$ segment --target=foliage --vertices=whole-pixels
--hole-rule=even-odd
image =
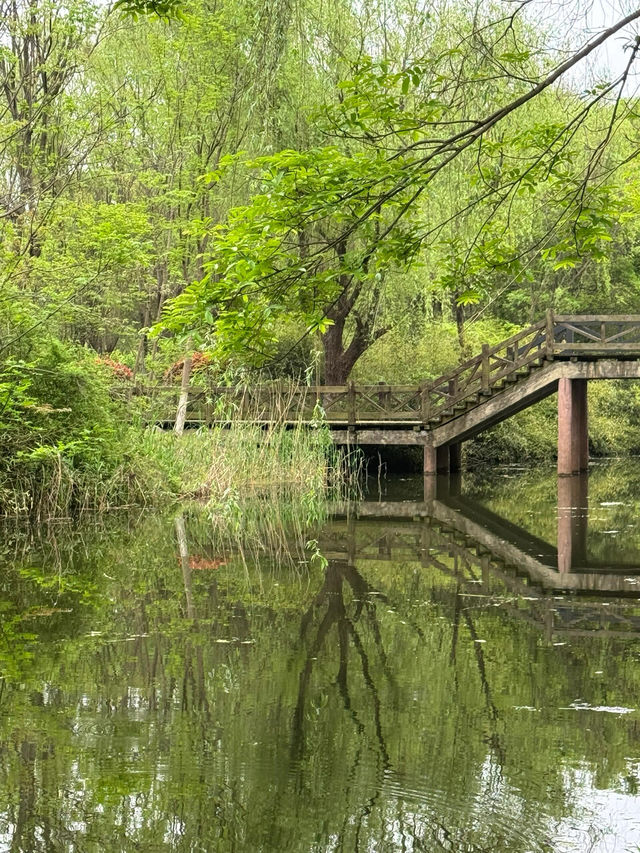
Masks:
[[[222,426],[188,431],[181,439],[158,430],[148,430],[141,438],[140,448],[145,457],[161,466],[163,482],[173,493],[182,497],[204,499],[223,509],[256,495],[274,498],[312,500],[327,489],[339,491],[343,476],[340,456],[334,448],[327,430],[323,426],[310,430],[304,427],[289,428],[285,425],[276,425],[265,432],[261,425],[247,421],[226,429]]]
[[[149,15],[156,16],[162,19],[179,18],[182,6],[181,0],[117,0],[113,7],[115,11],[120,11],[136,20],[139,15]]]
[[[143,415],[140,396],[91,363],[95,355],[145,388],[177,374],[189,349],[212,361],[193,381],[202,388],[211,380],[252,381],[248,369],[268,358],[270,374],[341,384],[350,378],[416,383],[449,368],[497,333],[539,318],[547,307],[566,312],[638,311],[639,184],[634,163],[637,119],[623,72],[618,80],[595,79],[579,92],[550,33],[525,11],[497,4],[472,13],[463,5],[448,2],[427,10],[421,0],[341,2],[239,0],[97,3],[92,0],[24,0],[4,6],[0,63],[6,84],[0,90],[0,189],[6,214],[0,222],[0,319],[4,472],[5,504],[29,505],[36,495],[58,494],[49,483],[66,481],[64,506],[84,506],[89,481],[108,504],[148,493],[135,450],[144,442],[124,433]],[[634,408],[617,397],[609,419],[595,397],[593,411],[602,435],[597,451],[633,446]],[[549,443],[551,418],[531,414],[518,454],[538,456]],[[481,451],[507,454],[510,430]],[[158,484],[158,467],[149,462],[149,480]],[[60,375],[59,388],[42,378]],[[81,395],[96,396],[94,410]],[[31,496],[20,503],[22,484]]]
[[[355,77],[340,84],[344,94],[336,107],[327,109],[324,121],[333,134],[349,142],[348,146],[326,145],[302,151],[288,150],[247,163],[259,172],[250,204],[230,211],[227,223],[210,231],[209,257],[204,266],[204,276],[173,300],[165,315],[164,327],[177,331],[194,328],[207,333],[223,354],[249,350],[258,361],[268,356],[277,331],[274,321],[283,313],[299,317],[310,333],[331,334],[334,307],[348,297],[350,310],[363,291],[377,292],[386,276],[426,262],[430,249],[440,256],[435,280],[439,289],[454,291],[459,306],[480,301],[492,277],[505,276],[524,282],[530,275],[522,262],[531,251],[555,271],[574,268],[586,258],[601,262],[612,231],[630,212],[615,185],[599,180],[592,186],[588,179],[596,172],[596,163],[579,154],[590,137],[580,99],[567,90],[560,92],[559,108],[579,116],[568,123],[553,111],[545,120],[540,112],[550,100],[546,97],[495,132],[490,121],[485,132],[480,120],[474,133],[464,129],[466,119],[437,91],[447,89],[437,58],[398,69],[364,56]],[[524,198],[546,199],[546,222],[531,248],[524,250],[510,221]],[[454,161],[458,186],[468,185],[451,209],[434,205]],[[457,226],[466,219],[472,230],[448,237],[450,222]],[[446,124],[464,128],[443,142],[440,137]],[[599,164],[605,142],[599,142],[594,156]],[[224,171],[207,174],[207,181],[219,181]],[[472,163],[466,165],[461,153],[468,148]],[[471,224],[463,212],[472,211],[478,222]],[[506,208],[506,221],[497,216]],[[356,329],[363,317],[356,313]]]
[[[31,513],[40,516],[55,516],[90,506],[103,507],[143,500],[144,487],[140,469],[133,462],[134,440],[131,429],[122,418],[122,407],[111,395],[111,368],[97,364],[89,353],[54,340],[46,340],[32,349],[29,360],[12,357],[5,360],[0,380],[2,463],[0,467],[0,514]]]

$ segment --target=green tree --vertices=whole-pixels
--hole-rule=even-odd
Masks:
[[[580,51],[554,66],[537,58],[540,34],[493,16],[462,21],[439,48],[400,63],[362,58],[353,77],[341,84],[339,104],[325,110],[321,123],[337,142],[300,151],[288,150],[254,162],[260,173],[251,203],[232,212],[225,227],[213,230],[204,277],[172,302],[164,323],[172,330],[199,329],[225,353],[249,350],[258,362],[269,356],[277,336],[277,319],[285,313],[299,316],[308,333],[319,329],[328,344],[326,374],[336,380],[344,379],[359,356],[386,328],[375,324],[382,281],[424,260],[424,252],[448,225],[472,209],[480,221],[463,246],[452,240],[447,265],[439,274],[440,284],[455,288],[460,302],[479,299],[477,281],[496,271],[520,274],[521,244],[502,236],[494,221],[499,209],[510,209],[520,196],[544,192],[554,203],[545,241],[537,238],[537,248],[556,268],[575,265],[582,256],[602,257],[602,244],[622,212],[615,190],[601,180],[615,166],[603,160],[608,144],[628,113],[621,98],[638,45],[633,45],[626,70],[614,81],[595,88],[587,98],[562,85],[562,77],[640,14],[636,11],[590,40]],[[458,182],[466,180],[468,189],[445,213],[434,203],[452,174]],[[575,156],[588,139],[583,131],[595,113],[607,119],[597,135],[592,124],[588,158]],[[562,117],[540,115],[551,92],[559,99]],[[484,114],[478,119],[477,91],[486,93]],[[349,317],[351,342],[343,340]],[[472,181],[464,165],[475,164]]]

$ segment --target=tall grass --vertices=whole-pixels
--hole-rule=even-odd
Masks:
[[[189,429],[181,436],[153,426],[132,425],[120,433],[118,446],[103,463],[99,454],[93,458],[90,467],[77,463],[72,454],[55,447],[37,448],[28,458],[0,470],[0,516],[29,516],[38,521],[69,516],[85,511],[104,511],[116,508],[145,505],[161,505],[175,500],[195,499],[218,508],[218,514],[246,514],[246,502],[258,498],[284,505],[291,502],[303,516],[311,512],[317,497],[342,497],[346,490],[353,489],[358,477],[358,455],[346,456],[333,445],[329,431],[320,419],[311,426],[302,423],[302,412],[294,413],[281,401],[277,422],[265,425],[262,411],[251,420],[237,420],[235,412],[229,411],[211,428]]]
[[[158,481],[157,472],[145,468],[144,460],[129,451],[116,466],[95,464],[89,470],[78,466],[62,451],[52,448],[44,458],[35,463],[9,465],[0,471],[0,517],[28,517],[37,522],[59,518],[67,518],[85,511],[102,512],[112,509],[146,505],[150,502],[153,492],[150,481],[150,474]],[[155,494],[158,499],[164,499],[169,493],[162,489]]]
[[[224,427],[217,426],[210,429],[188,430],[181,437],[156,429],[147,430],[142,437],[141,449],[145,457],[159,465],[166,476],[171,492],[183,498],[204,498],[216,503],[232,493],[249,497],[258,495],[301,496],[308,492],[320,492],[337,488],[342,481],[346,470],[343,458],[333,446],[327,430],[297,426],[289,429],[282,426],[266,429],[253,423],[240,422]]]
[[[173,492],[184,498],[206,499],[213,505],[222,502],[232,505],[234,501],[262,496],[286,500],[304,501],[306,495],[342,494],[343,487],[354,484],[358,474],[358,454],[346,455],[334,446],[320,406],[300,385],[291,381],[278,381],[254,387],[235,386],[229,394],[203,391],[186,419],[208,417],[214,426],[186,430],[180,437],[158,429],[146,430],[142,446],[145,456],[156,461],[165,473]]]

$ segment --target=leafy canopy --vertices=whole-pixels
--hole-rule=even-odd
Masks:
[[[114,10],[122,12],[136,19],[141,15],[147,15],[156,16],[164,19],[177,18],[181,17],[182,5],[182,0],[118,0],[114,5]]]
[[[259,173],[250,203],[232,210],[226,223],[208,228],[209,245],[203,276],[169,304],[162,325],[176,332],[199,331],[225,355],[241,350],[259,362],[272,352],[278,319],[285,313],[303,320],[308,332],[327,330],[330,308],[348,288],[358,287],[424,262],[426,252],[445,239],[446,226],[472,208],[480,210],[479,225],[465,250],[453,250],[439,272],[439,285],[457,291],[462,302],[475,302],[481,294],[472,282],[490,270],[525,275],[520,251],[496,223],[498,209],[511,209],[518,198],[546,191],[550,228],[536,250],[557,269],[574,265],[586,254],[599,259],[611,228],[623,213],[610,183],[589,184],[590,171],[574,150],[587,143],[580,129],[605,89],[598,91],[591,105],[569,90],[561,93],[562,108],[576,117],[560,122],[556,113],[521,105],[518,119],[496,126],[494,121],[468,118],[475,105],[452,100],[446,67],[454,49],[401,68],[366,58],[353,78],[340,84],[340,101],[316,118],[322,131],[337,141],[303,151],[287,150],[247,163]],[[500,63],[511,63],[512,76],[497,97],[508,99],[530,88],[517,78],[516,70],[531,66],[530,54],[522,52],[499,56]],[[454,171],[466,186],[457,204],[445,212],[433,203]],[[203,179],[214,184],[236,160],[232,157]],[[460,288],[470,278],[472,286]]]

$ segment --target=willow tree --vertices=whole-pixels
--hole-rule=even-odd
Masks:
[[[639,41],[631,40],[626,67],[616,79],[577,93],[568,79],[572,69],[640,17],[638,9],[590,39],[566,58],[540,60],[545,35],[517,22],[528,4],[515,7],[505,4],[470,16],[449,6],[430,22],[433,30],[428,48],[395,62],[383,56],[361,57],[349,79],[339,84],[336,102],[318,117],[327,142],[301,150],[289,150],[253,161],[259,175],[251,203],[231,212],[225,225],[211,230],[203,277],[173,301],[165,317],[166,326],[176,331],[196,330],[223,353],[245,352],[260,363],[272,353],[280,316],[293,314],[302,320],[308,334],[319,330],[325,341],[326,379],[343,382],[360,354],[385,328],[376,326],[376,302],[385,278],[416,264],[449,221],[471,209],[484,209],[485,219],[471,239],[470,252],[492,269],[518,264],[518,254],[489,236],[490,218],[518,197],[546,186],[553,202],[551,240],[544,243],[544,254],[554,264],[571,264],[584,253],[599,252],[620,212],[614,189],[605,180],[618,164],[603,161],[611,140],[628,119],[629,102],[623,97]],[[476,166],[457,208],[444,215],[427,204],[444,180],[470,161]],[[532,114],[532,106],[552,96],[561,100],[563,116]],[[588,158],[581,157],[586,142],[581,130],[598,109],[607,119],[591,126]],[[478,298],[472,287],[457,294],[460,300]],[[453,15],[455,23],[443,41],[440,30]],[[210,182],[220,178],[219,170],[208,175]]]

